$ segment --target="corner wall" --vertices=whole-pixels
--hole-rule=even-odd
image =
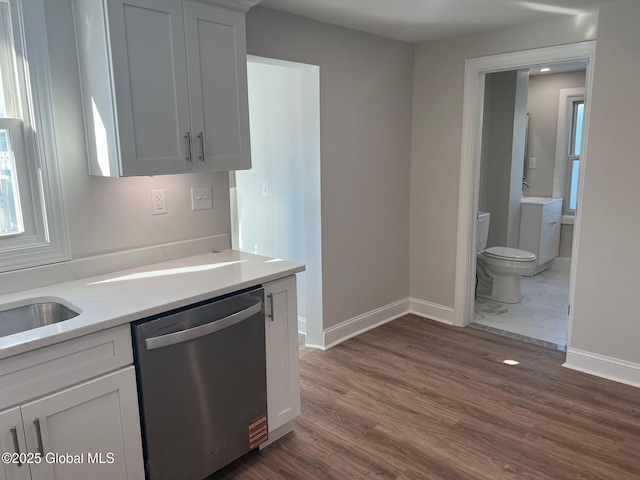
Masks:
[[[409,291],[409,191],[413,58],[413,46],[408,44],[256,6],[247,13],[247,45],[249,54],[320,66],[320,127],[323,303],[323,330],[407,298]]]

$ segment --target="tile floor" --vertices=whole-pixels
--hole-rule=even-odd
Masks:
[[[546,270],[532,277],[521,277],[522,302],[518,304],[505,304],[479,298],[475,302],[475,316],[474,321],[470,326],[521,339],[530,342],[565,351],[567,340],[567,314],[569,290],[569,272],[552,271]]]

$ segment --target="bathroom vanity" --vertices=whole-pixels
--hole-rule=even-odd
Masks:
[[[529,276],[535,275],[548,268],[549,262],[559,255],[562,209],[563,199],[548,197],[523,197],[521,205],[520,235],[519,248],[534,253],[537,258],[537,267]]]

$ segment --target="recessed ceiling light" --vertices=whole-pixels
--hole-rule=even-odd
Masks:
[[[512,360],[504,360],[503,363],[509,365],[518,365],[519,363],[518,361]]]
[[[548,67],[543,67],[545,68],[540,68],[540,70],[538,71],[545,73],[550,71],[551,69]]]

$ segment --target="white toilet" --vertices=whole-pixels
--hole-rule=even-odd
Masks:
[[[476,245],[477,257],[477,280],[476,295],[480,297],[496,301],[496,302],[513,304],[521,302],[520,276],[530,274],[536,267],[536,257],[532,252],[506,247],[495,247],[486,248],[490,221],[490,212],[478,212],[477,219],[477,240]]]

